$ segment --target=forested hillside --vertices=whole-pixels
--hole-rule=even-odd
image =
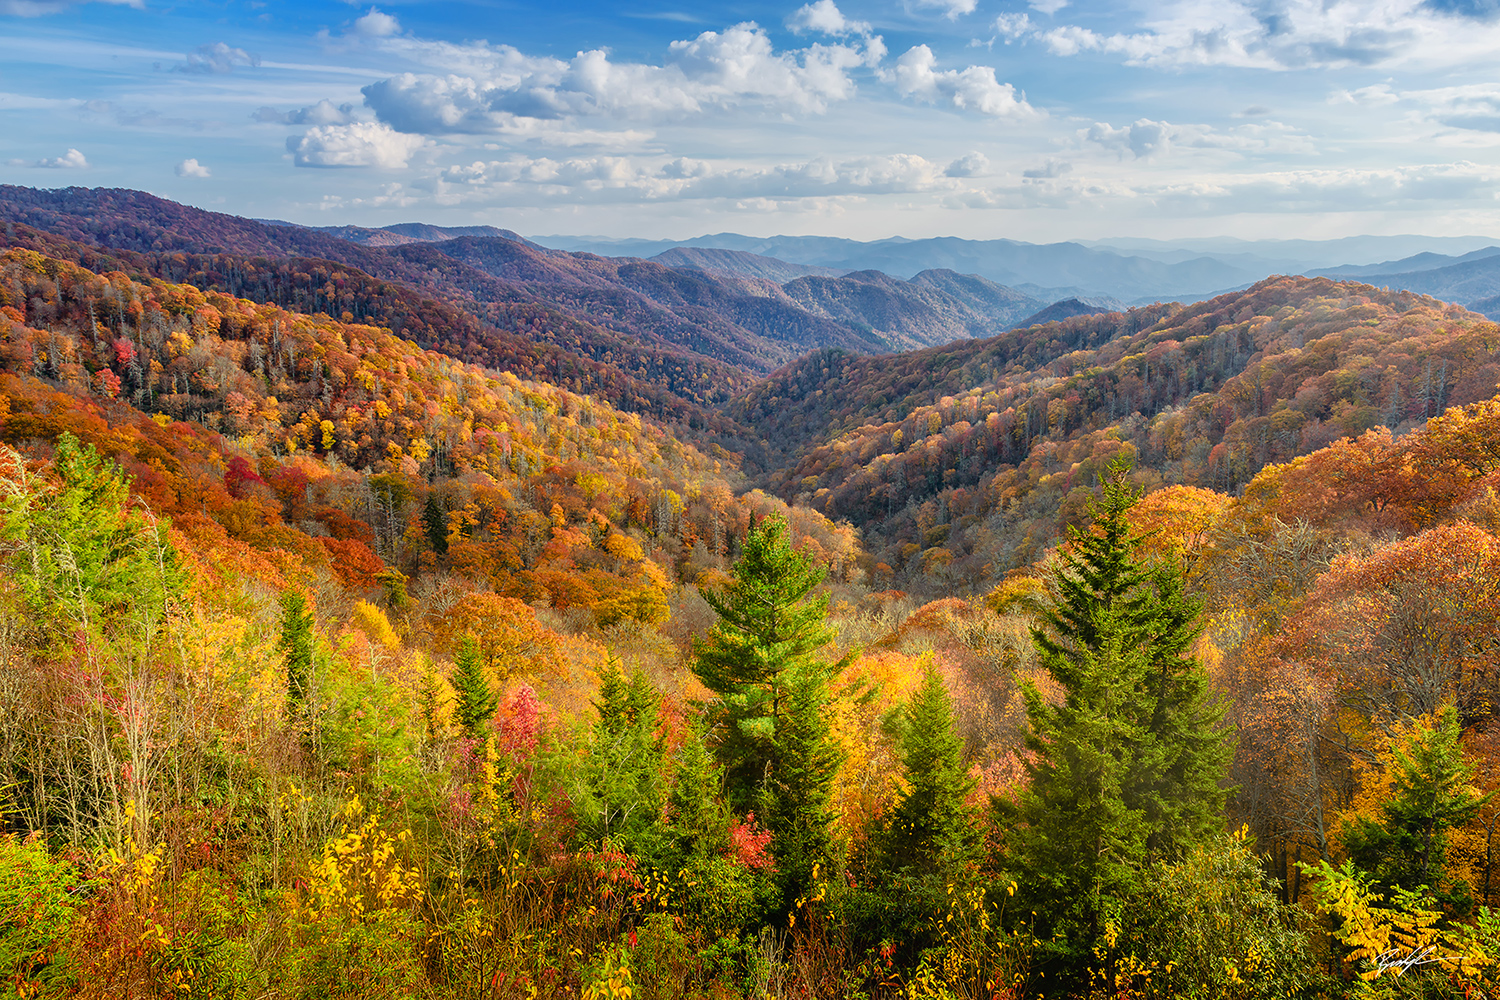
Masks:
[[[1380,425],[1400,431],[1454,405],[1490,398],[1500,380],[1500,328],[1483,317],[1428,298],[1318,279],[1281,278],[1192,306],[1160,306],[1072,319],[890,358],[863,358],[831,351],[813,355],[756,385],[730,408],[735,417],[786,449],[783,470],[770,480],[777,492],[859,525],[884,574],[920,588],[924,576],[977,589],[998,573],[1028,565],[1079,511],[1103,467],[1119,453],[1137,461],[1151,486],[1178,483],[1235,492],[1261,468]]]
[[[839,998],[1476,998],[1500,996],[1496,641],[1500,639],[1500,327],[1454,305],[1327,279],[1277,279],[1204,303],[1083,316],[898,355],[819,350],[763,379],[748,358],[789,341],[750,338],[724,289],[754,289],[638,261],[545,255],[506,239],[443,233],[443,243],[283,244],[273,225],[203,248],[198,215],[143,223],[148,203],[108,193],[97,227],[11,190],[0,288],[0,981],[24,997]],[[1005,294],[963,275],[929,274],[920,284],[978,311]],[[607,323],[641,307],[651,322]]]

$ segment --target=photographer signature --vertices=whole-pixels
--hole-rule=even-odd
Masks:
[[[1458,959],[1436,955],[1436,947],[1428,946],[1404,954],[1397,948],[1379,954],[1374,958],[1377,975],[1390,971],[1399,975],[1413,968],[1448,961],[1457,961]]]

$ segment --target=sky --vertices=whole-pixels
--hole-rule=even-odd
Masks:
[[[0,184],[136,188],[215,211],[315,225],[490,224],[525,233],[680,238],[709,233],[998,238],[1045,242],[1126,237],[1333,238],[1361,234],[1500,235],[1500,0],[893,0],[685,2],[678,0],[494,0],[366,3],[217,0],[0,0]]]

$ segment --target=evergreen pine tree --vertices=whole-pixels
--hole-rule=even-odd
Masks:
[[[573,794],[575,813],[582,829],[593,843],[611,841],[633,854],[651,854],[660,846],[661,792],[664,746],[657,733],[659,697],[638,668],[627,681],[613,659],[601,676],[599,701],[594,703],[599,716],[590,735],[588,755],[579,771]]]
[[[429,496],[424,505],[422,516],[424,532],[433,550],[440,558],[447,555],[449,546],[448,539],[449,533],[447,515],[443,504],[435,494]]]
[[[667,802],[669,846],[679,866],[691,858],[717,856],[728,846],[729,818],[723,805],[721,773],[707,747],[701,727],[694,726],[688,732],[672,761],[673,779]]]
[[[1111,465],[1099,499],[1090,507],[1096,521],[1091,531],[1074,530],[1053,581],[1057,604],[1032,635],[1043,665],[1066,693],[1063,705],[1050,705],[1033,685],[1022,684],[1029,715],[1030,784],[1022,799],[1012,851],[1041,911],[1050,914],[1065,945],[1084,955],[1140,884],[1142,871],[1151,862],[1178,858],[1220,825],[1225,792],[1221,785],[1231,749],[1220,725],[1222,712],[1210,702],[1202,669],[1187,652],[1197,635],[1201,603],[1187,595],[1175,566],[1147,567],[1135,559],[1140,538],[1131,532],[1126,514],[1140,497],[1126,482],[1127,464]]]
[[[456,695],[455,716],[465,736],[477,739],[496,711],[498,699],[485,676],[478,644],[472,635],[466,634],[460,642],[451,681]]]
[[[712,745],[723,770],[727,800],[738,812],[753,810],[772,834],[771,846],[788,904],[807,889],[814,864],[830,860],[831,788],[842,759],[832,740],[825,715],[828,681],[836,669],[814,655],[834,637],[826,622],[827,598],[810,596],[825,573],[791,547],[786,519],[772,516],[750,530],[732,574],[732,581],[722,594],[703,594],[720,618],[705,639],[695,642],[693,671],[717,698],[707,710]]]
[[[836,815],[832,800],[832,785],[844,755],[832,738],[825,712],[828,699],[826,667],[814,661],[790,665],[783,673],[782,712],[773,733],[763,779],[757,790],[755,814],[772,834],[770,850],[775,861],[784,904],[790,910],[798,897],[806,895],[814,881],[814,868],[821,865],[826,871],[835,854],[831,827]]]
[[[438,733],[438,718],[440,709],[441,693],[438,676],[430,661],[426,661],[421,688],[419,694],[419,715],[423,724],[423,737],[428,744],[435,743]]]
[[[1394,753],[1393,795],[1382,804],[1380,820],[1360,817],[1344,833],[1345,846],[1356,865],[1373,874],[1384,886],[1414,890],[1424,885],[1441,903],[1462,915],[1472,906],[1472,894],[1467,884],[1449,879],[1447,871],[1448,831],[1469,821],[1492,797],[1478,794],[1472,786],[1473,768],[1463,758],[1457,709],[1449,706],[1433,726],[1419,725]]]
[[[282,597],[282,611],[278,649],[282,653],[287,682],[287,699],[290,712],[295,716],[302,714],[310,690],[313,668],[313,617],[308,609],[305,595],[298,590],[288,590]]]
[[[906,782],[888,816],[882,841],[883,866],[887,871],[907,867],[927,872],[952,872],[974,858],[979,839],[977,819],[965,801],[976,785],[963,763],[963,741],[953,727],[953,703],[940,674],[928,658],[921,684],[903,710],[900,746]]]

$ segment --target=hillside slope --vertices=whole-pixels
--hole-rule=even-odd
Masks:
[[[809,275],[836,277],[846,272],[834,269],[790,263],[770,257],[739,251],[714,248],[675,247],[649,258],[654,261],[671,267],[714,272],[742,277],[761,278],[780,284]]]
[[[1134,457],[1152,483],[1177,482],[1233,491],[1269,462],[1280,462],[1379,425],[1400,429],[1457,405],[1491,397],[1500,378],[1500,327],[1476,314],[1429,298],[1322,279],[1280,278],[1196,306],[1159,306],[1069,320],[893,357],[866,358],[830,351],[811,356],[759,383],[735,401],[730,412],[776,446],[774,490],[860,527],[879,560],[913,586],[923,580],[975,586],[997,572],[1032,561],[1073,517],[1104,464],[1121,451]]]

